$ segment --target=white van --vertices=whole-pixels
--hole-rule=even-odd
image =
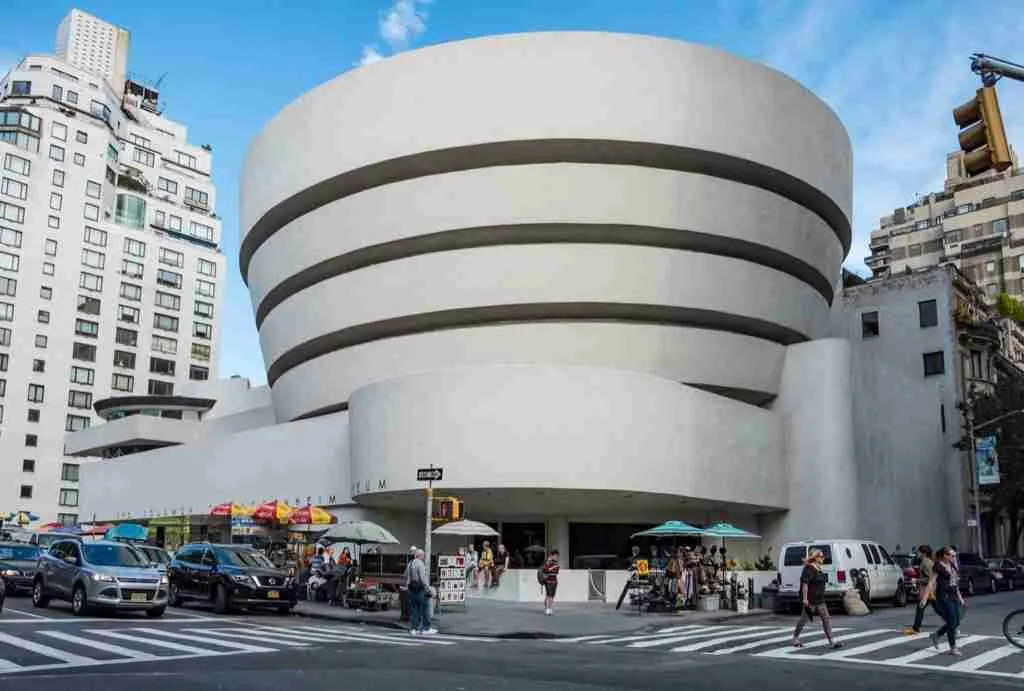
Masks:
[[[904,585],[902,570],[880,544],[867,540],[822,539],[785,544],[779,554],[778,582],[779,586],[778,601],[781,608],[798,608],[800,600],[800,579],[805,560],[810,550],[815,549],[821,550],[824,555],[823,571],[827,574],[826,602],[840,602],[844,592],[854,587],[854,574],[861,569],[866,573],[868,601],[889,600],[899,607],[907,605],[907,590]]]

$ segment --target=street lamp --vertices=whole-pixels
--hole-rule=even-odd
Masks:
[[[979,557],[984,558],[980,520],[980,483],[979,483],[975,433],[979,430],[997,423],[1011,416],[1024,413],[1024,409],[1018,409],[1002,414],[982,423],[974,424],[973,400],[965,408],[965,414],[971,463],[975,529],[975,539],[976,547]]]

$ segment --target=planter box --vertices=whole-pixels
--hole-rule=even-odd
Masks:
[[[719,611],[721,598],[720,594],[716,593],[715,594],[705,595],[700,595],[698,598],[698,607],[699,611]]]
[[[737,613],[744,613],[748,612],[748,601],[744,599],[738,599],[736,602],[736,609]]]

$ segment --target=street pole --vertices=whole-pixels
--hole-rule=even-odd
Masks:
[[[978,468],[977,459],[973,404],[972,400],[967,409],[966,417],[972,479],[972,498],[974,506],[974,531],[975,547],[979,557],[983,558],[982,533],[980,522],[980,500]]]
[[[431,539],[432,517],[432,505],[433,501],[432,488],[432,479],[428,479],[427,483],[426,496],[425,536],[424,542],[425,562],[429,581],[431,558]],[[432,463],[429,468],[433,469]]]

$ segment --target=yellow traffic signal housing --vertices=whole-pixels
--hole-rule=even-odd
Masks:
[[[959,135],[960,148],[965,152],[964,165],[968,177],[977,175],[991,169],[1002,171],[1011,166],[1012,161],[995,87],[987,86],[977,90],[976,97],[953,110],[954,121],[962,130]]]
[[[463,501],[455,497],[443,497],[435,500],[433,508],[432,517],[433,522],[438,523],[444,523],[461,520],[463,515]]]

